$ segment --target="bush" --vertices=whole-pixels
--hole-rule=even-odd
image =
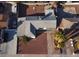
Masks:
[[[25,43],[30,41],[32,39],[24,35],[23,37],[22,35],[23,40]]]

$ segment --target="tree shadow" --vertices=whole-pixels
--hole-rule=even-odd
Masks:
[[[8,3],[4,3],[4,13],[9,14],[10,14],[11,10],[12,4]]]
[[[51,15],[52,15],[51,11],[49,14],[45,15],[42,19],[42,20],[46,18]]]
[[[79,30],[79,22],[75,23],[71,26],[72,31],[73,30],[75,31],[71,34],[73,34]]]
[[[36,29],[33,24],[30,23],[30,30],[35,36],[36,37],[37,37],[46,31],[47,30],[41,29],[43,28]]]
[[[16,34],[16,30],[14,29],[8,30],[4,29],[4,31],[2,28],[3,32],[1,38],[3,39],[0,39],[0,44],[9,42],[14,39],[14,35]]]
[[[75,50],[77,51],[74,51],[74,53],[79,54],[79,50]]]
[[[4,13],[4,7],[6,6],[2,5],[4,4],[0,2],[0,13]]]
[[[45,30],[41,29],[43,28],[38,28],[40,29],[36,30],[36,37],[37,37],[47,31]]]
[[[16,29],[17,27],[17,15],[13,13],[10,13],[8,23],[8,28],[11,29]]]
[[[17,9],[18,17],[26,17],[26,13],[28,13],[26,11],[28,7],[29,6],[21,3],[17,3]]]
[[[17,11],[18,17],[26,17],[26,11],[28,7],[28,5],[23,4],[20,2],[18,3],[17,4]],[[17,29],[21,24],[25,21],[17,21]]]
[[[17,27],[17,28],[25,21],[18,21],[17,24],[18,22]]]
[[[32,34],[34,34],[35,37],[36,35],[36,30],[37,30],[33,24],[31,22],[30,24],[30,30]]]
[[[65,32],[65,35],[69,34],[71,32],[71,34],[70,35],[75,34],[72,37],[69,38],[75,38],[76,37],[79,36],[79,22],[75,23],[68,29],[67,28],[64,31]],[[71,32],[72,31],[72,32]]]

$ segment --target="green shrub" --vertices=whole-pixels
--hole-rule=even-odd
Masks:
[[[24,35],[23,37],[22,35],[23,40],[25,43],[29,42],[31,38],[28,37]]]
[[[62,32],[59,31],[55,33],[54,36],[54,41],[56,42],[54,42],[57,48],[63,48],[65,45],[66,40],[67,40],[65,36]]]

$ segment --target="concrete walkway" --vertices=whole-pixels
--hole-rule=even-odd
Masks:
[[[16,35],[14,35],[14,39],[11,41],[7,43],[7,53],[5,53],[11,55],[9,54],[14,55],[15,55],[17,51],[17,39]]]
[[[55,29],[52,29],[52,31],[47,31],[47,37],[48,49],[48,55],[59,55],[60,54],[60,50],[59,49],[55,49],[55,44],[54,43],[53,36],[52,38],[54,31],[55,33]]]
[[[53,54],[53,48],[52,50],[53,46],[52,40],[53,41],[50,36],[50,31],[47,31],[47,37],[48,49],[48,53],[49,55]]]
[[[1,44],[0,45],[0,54],[6,54],[7,52],[7,44],[5,43]]]

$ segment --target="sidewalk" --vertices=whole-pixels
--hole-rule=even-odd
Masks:
[[[54,35],[53,34],[55,31],[55,29],[52,29],[52,31],[48,31],[47,33],[47,37],[48,49],[48,55],[59,55],[60,54],[60,50],[58,49],[59,50],[55,49],[54,41],[52,37],[50,37]]]
[[[7,52],[7,44],[5,43],[1,44],[0,45],[0,54],[6,54]]]

